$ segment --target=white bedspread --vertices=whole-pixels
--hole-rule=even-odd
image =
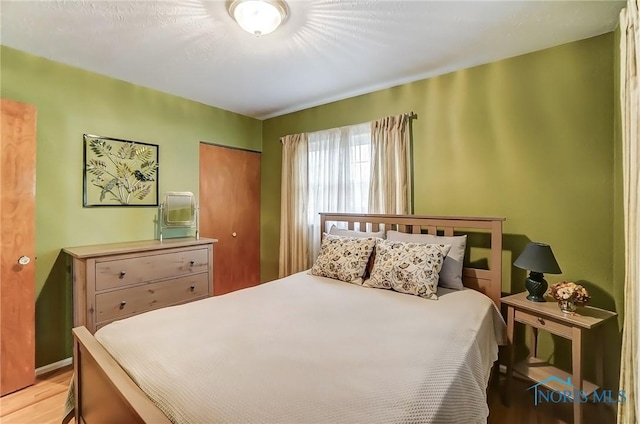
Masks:
[[[503,343],[504,323],[490,299],[473,290],[455,291],[440,289],[436,301],[385,290],[366,288],[325,278],[301,273],[245,290],[184,305],[157,310],[110,324],[94,335],[144,391],[174,423],[485,423],[488,415],[485,391],[492,363],[497,359],[498,343]]]

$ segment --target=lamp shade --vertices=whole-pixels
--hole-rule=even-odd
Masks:
[[[547,244],[535,242],[530,242],[514,263],[514,266],[523,269],[539,273],[556,274],[561,274],[562,272],[557,262],[550,246]]]

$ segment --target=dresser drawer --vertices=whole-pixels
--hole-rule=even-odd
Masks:
[[[515,310],[515,321],[524,323],[536,328],[548,331],[554,334],[562,336],[570,339],[572,336],[572,328],[565,324],[557,321],[551,318],[540,317],[520,310]]]
[[[209,273],[201,273],[172,279],[109,292],[96,295],[96,323],[121,318],[170,305],[186,302],[209,296]]]
[[[193,274],[208,271],[209,265],[209,255],[207,249],[195,249],[183,251],[140,256],[110,260],[104,260],[96,261],[95,271],[96,285],[96,291],[125,286],[138,283],[176,276]]]

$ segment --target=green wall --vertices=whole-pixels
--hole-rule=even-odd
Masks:
[[[261,151],[261,121],[146,88],[78,69],[2,46],[0,51],[1,97],[33,104],[37,107],[36,234],[37,275],[36,324],[36,365],[41,366],[71,356],[71,290],[65,256],[60,253],[63,247],[154,238],[157,209],[152,207],[82,208],[83,133],[87,133],[159,144],[159,194],[169,190],[198,192],[198,145],[201,140]]]
[[[413,123],[414,173],[414,213],[429,215],[492,216],[504,217],[505,270],[504,293],[524,291],[525,272],[510,266],[529,240],[550,243],[563,271],[563,275],[546,275],[550,284],[563,279],[582,282],[593,296],[592,305],[618,310],[621,298],[612,296],[621,282],[614,273],[614,200],[614,34],[609,34],[332,103],[267,120],[263,124],[262,201],[262,280],[267,281],[277,278],[280,208],[281,136],[364,122],[388,115],[414,111],[419,117]],[[543,356],[566,368],[570,360],[569,345],[559,338],[546,337],[540,348]],[[608,333],[608,361],[613,364],[619,358],[617,324]],[[609,386],[615,386],[616,366],[607,367]]]

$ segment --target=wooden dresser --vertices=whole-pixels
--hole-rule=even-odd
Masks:
[[[84,326],[92,333],[110,322],[162,307],[189,302],[213,296],[213,244],[218,240],[203,238],[179,238],[173,239],[141,241],[66,248],[62,250],[72,257],[72,266],[74,318],[74,327]]]

